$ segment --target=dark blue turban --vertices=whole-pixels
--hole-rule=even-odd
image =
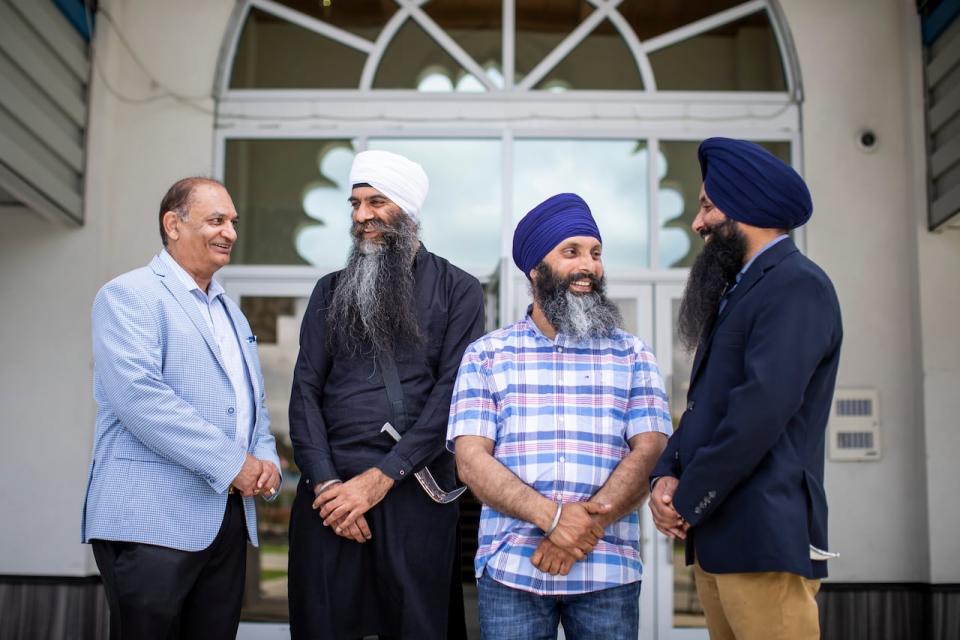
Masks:
[[[553,196],[542,202],[526,214],[515,229],[513,243],[513,259],[518,268],[529,278],[530,271],[536,267],[548,253],[567,238],[582,236],[593,237],[602,242],[599,230],[587,204],[580,196],[570,193],[562,193]]]
[[[791,230],[802,225],[810,218],[813,208],[811,197],[806,184],[794,169],[757,144],[743,140],[715,137],[703,141],[699,147],[698,154],[706,194],[717,208],[732,219],[757,227]]]

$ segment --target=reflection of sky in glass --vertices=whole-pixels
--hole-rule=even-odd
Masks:
[[[579,194],[589,203],[604,239],[604,262],[607,267],[645,267],[649,265],[647,178],[648,149],[634,140],[591,140],[529,139],[515,141],[513,214],[515,222],[540,201],[558,192],[571,191]],[[459,266],[481,272],[493,270],[500,256],[501,212],[501,148],[499,140],[469,139],[370,139],[369,148],[389,150],[422,163],[430,179],[430,190],[421,215],[422,238],[428,248]],[[344,265],[350,247],[349,234],[350,221],[348,176],[354,153],[345,148],[333,148],[320,159],[320,174],[337,187],[318,182],[306,186],[302,203],[307,214],[319,222],[298,232],[297,251],[309,263],[327,268]],[[661,265],[672,265],[689,251],[689,238],[681,229],[660,229]],[[662,188],[657,195],[661,224],[682,215],[684,209],[682,195],[674,189]],[[662,179],[666,172],[666,159],[659,153],[658,173]]]
[[[659,187],[658,192],[658,211],[661,227],[659,235],[660,249],[660,265],[669,268],[686,256],[690,248],[690,240],[688,235],[680,229],[674,228],[662,228],[669,222],[683,215],[684,209],[683,194],[677,190],[669,187]],[[668,172],[668,164],[667,159],[663,152],[659,150],[657,160],[657,176],[659,183],[663,181]]]
[[[351,149],[337,147],[330,150],[318,159],[320,174],[336,186],[332,187],[319,181],[306,186],[303,195],[303,208],[308,216],[318,221],[318,224],[306,226],[297,233],[295,242],[298,254],[310,264],[326,268],[339,267],[345,264],[350,248],[349,228],[351,224],[350,207],[347,201],[350,193],[348,181],[350,168],[354,155]]]
[[[500,254],[501,204],[500,187],[500,140],[470,139],[370,139],[368,148],[392,151],[419,162],[429,176],[430,189],[420,216],[422,240],[430,250],[464,268],[493,271]],[[320,160],[320,174],[337,186],[333,187],[316,182],[304,189],[303,206],[306,213],[319,222],[300,230],[296,240],[298,253],[311,264],[327,268],[343,265],[349,252],[350,209],[347,200],[349,196],[349,171],[354,155],[348,148],[334,148]]]
[[[403,155],[420,163],[424,168],[430,180],[430,190],[420,216],[423,242],[432,251],[460,267],[492,272],[500,256],[501,204],[501,144],[499,139],[370,139],[368,148],[387,150]]]
[[[604,240],[603,253],[605,266],[644,267],[649,265],[647,178],[648,151],[643,143],[632,140],[565,140],[538,139],[516,141],[514,155],[514,222],[518,221],[528,211],[544,199],[558,192],[573,192],[582,196],[590,206]],[[670,265],[683,257],[689,249],[689,238],[679,229],[662,229],[660,233],[661,264]],[[681,216],[684,210],[682,195],[674,189],[664,188],[657,193],[661,224]],[[666,157],[659,153],[658,178],[663,179],[667,170]]]
[[[562,192],[574,192],[584,198],[594,215],[603,238],[603,257],[605,266],[646,267],[649,263],[648,239],[647,172],[648,153],[644,145],[634,140],[563,140],[536,139],[516,141],[514,149],[514,182],[513,213],[515,222],[537,204],[551,195]]]
[[[450,92],[485,92],[486,88],[477,77],[471,74],[463,74],[455,84],[445,67],[438,65],[426,68],[417,86],[417,90],[421,92],[433,92],[437,93]],[[503,87],[503,75],[495,65],[489,65],[483,72],[495,87]]]

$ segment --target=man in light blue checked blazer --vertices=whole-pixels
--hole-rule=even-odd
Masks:
[[[147,266],[119,276],[100,289],[93,306],[94,395],[98,405],[95,440],[83,513],[82,540],[92,544],[110,607],[111,638],[234,638],[238,627],[245,573],[246,540],[257,546],[255,495],[273,500],[280,488],[279,460],[270,430],[256,340],[245,317],[212,275],[228,262],[236,237],[237,212],[222,184],[206,178],[186,178],[172,185],[160,205],[159,222],[164,249]]]

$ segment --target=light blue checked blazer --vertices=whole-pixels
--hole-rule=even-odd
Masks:
[[[98,405],[95,440],[82,519],[82,540],[100,539],[139,542],[192,551],[208,548],[219,530],[226,510],[227,489],[242,467],[246,452],[234,439],[236,428],[235,395],[214,339],[191,294],[158,256],[146,267],[126,273],[106,284],[97,294],[93,307],[94,395]],[[248,451],[255,457],[270,461],[280,468],[264,397],[264,388],[255,339],[239,307],[224,295],[227,312],[236,330],[253,386],[255,422]],[[254,498],[244,498],[248,537],[254,545],[258,544]]]

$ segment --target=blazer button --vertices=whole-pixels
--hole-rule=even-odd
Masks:
[[[233,415],[235,413],[235,409],[233,407],[229,407],[227,410],[227,414],[229,415]]]
[[[690,411],[694,410],[695,402],[695,401],[690,400],[692,401],[689,401],[687,406],[685,410]]]

